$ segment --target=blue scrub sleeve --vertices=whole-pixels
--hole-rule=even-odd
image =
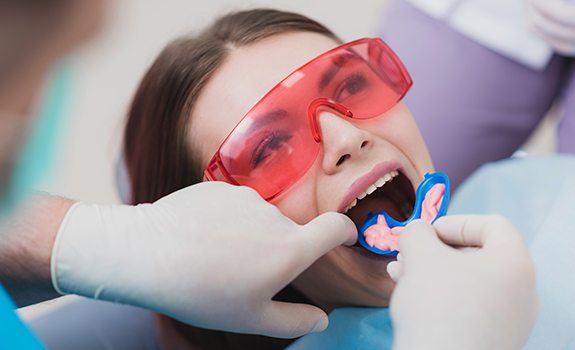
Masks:
[[[15,306],[2,286],[0,286],[0,350],[7,349],[29,350],[44,349],[44,348],[17,316],[15,312]]]

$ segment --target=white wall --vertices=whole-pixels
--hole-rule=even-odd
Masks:
[[[118,203],[115,187],[114,162],[119,151],[124,116],[133,93],[145,70],[166,43],[178,35],[202,28],[212,21],[214,17],[229,11],[254,7],[270,7],[296,11],[312,17],[327,25],[345,40],[376,34],[378,26],[386,0],[355,0],[349,1],[309,0],[239,1],[223,0],[201,1],[179,0],[124,0],[116,2],[107,26],[100,36],[87,45],[70,59],[74,73],[74,90],[71,98],[70,115],[61,138],[53,177],[43,185],[45,190],[78,199],[99,203]]]

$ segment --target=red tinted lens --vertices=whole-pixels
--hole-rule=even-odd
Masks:
[[[262,106],[252,111],[222,146],[220,150],[221,163],[234,180],[239,184],[255,188],[266,200],[278,194],[286,187],[302,176],[316,157],[320,147],[310,136],[309,128],[305,119],[295,117],[303,111],[298,108],[302,103],[287,104]]]
[[[318,155],[320,145],[313,139],[308,114],[308,108],[316,99],[326,99],[342,105],[353,113],[353,118],[365,119],[380,116],[394,106],[404,95],[411,85],[411,81],[405,70],[393,52],[379,39],[363,39],[339,47],[324,54],[298,69],[270,91],[251,109],[224,142],[206,170],[206,176],[212,180],[219,180],[251,187],[258,191],[262,197],[270,200],[290,187],[305,174]]]
[[[337,73],[330,82],[325,97],[341,104],[351,111],[356,119],[366,119],[380,116],[396,105],[400,101],[411,85],[411,80],[400,62],[390,49],[380,39],[370,39],[370,40],[353,45],[336,54],[333,59],[339,61],[340,66]]]

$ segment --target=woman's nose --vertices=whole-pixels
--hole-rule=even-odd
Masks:
[[[322,144],[324,154],[322,164],[324,171],[328,174],[334,174],[341,170],[345,164],[361,158],[364,153],[371,147],[373,142],[370,133],[357,127],[343,117],[334,112],[328,111],[321,112],[318,119],[322,135]]]

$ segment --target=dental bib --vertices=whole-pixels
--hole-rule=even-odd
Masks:
[[[450,199],[450,182],[448,177],[445,173],[439,172],[430,174],[426,174],[416,191],[416,198],[413,212],[409,218],[404,221],[397,221],[384,211],[377,213],[370,213],[362,225],[358,233],[358,241],[360,245],[369,251],[378,255],[395,256],[398,254],[398,239],[405,226],[414,220],[421,219],[427,222],[432,223],[440,217],[445,215],[447,211]]]

